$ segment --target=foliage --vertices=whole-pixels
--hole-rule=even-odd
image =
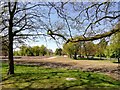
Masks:
[[[63,45],[63,49],[66,54],[71,58],[77,59],[77,57],[79,50],[81,46],[81,42],[78,42],[74,43],[70,42],[68,43]]]
[[[95,55],[97,51],[96,44],[95,44],[91,41],[86,42],[84,44],[83,51],[83,55],[86,55],[89,59],[89,56],[93,56],[91,57],[95,56]]]
[[[108,43],[105,39],[106,38],[101,39],[100,41],[97,45],[97,52],[96,56],[100,57],[104,57],[105,56],[104,52],[106,49]]]
[[[106,56],[109,57],[120,58],[120,32],[119,32],[117,33],[116,33],[111,37],[110,44],[108,45],[106,50],[105,51]]]
[[[74,56],[79,55],[80,57],[87,56],[87,57],[91,56],[95,56],[95,55],[97,51],[97,47],[95,46],[98,46],[91,41],[86,41],[88,42],[80,42],[74,43],[70,42],[66,44],[63,45],[63,49],[65,53],[66,51],[66,55],[67,53],[70,57]],[[73,57],[73,58],[74,58],[75,57]]]
[[[44,45],[39,46],[41,47],[37,46],[29,47],[24,45],[20,47],[20,50],[16,51],[14,51],[14,55],[17,56],[40,56],[40,55],[42,56],[47,55],[48,52],[48,56],[49,55],[53,54],[52,50],[47,49]]]
[[[16,74],[12,75],[6,75],[6,72],[8,68],[8,65],[5,63],[3,63],[2,66],[2,88],[16,88],[17,86],[17,89],[32,89],[37,88],[35,89],[44,88],[48,88],[55,89],[55,88],[59,89],[82,88],[92,88],[90,87],[97,88],[108,88],[107,90],[110,90],[109,88],[115,88],[111,90],[117,90],[120,88],[120,81],[115,80],[108,76],[101,74],[90,72],[84,72],[77,70],[70,70],[63,68],[47,68],[38,66],[30,65],[15,65],[15,70]],[[68,81],[67,82],[66,78],[76,78],[76,80]],[[94,89],[89,89],[92,90]]]
[[[43,44],[40,48],[40,55],[42,55],[43,56],[47,54],[47,49]]]
[[[57,48],[55,51],[55,55],[60,55],[61,57],[62,53],[62,49],[61,48]]]

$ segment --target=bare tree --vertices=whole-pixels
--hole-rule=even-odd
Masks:
[[[91,41],[103,38],[104,37],[108,37],[112,35],[113,33],[118,32],[120,31],[120,25],[119,21],[120,13],[119,15],[120,10],[118,8],[118,2],[61,2],[53,3],[55,2],[51,2],[47,4],[50,6],[50,11],[52,11],[52,9],[56,11],[56,13],[61,20],[65,25],[66,29],[60,31],[52,32],[52,29],[51,31],[53,35],[56,35],[61,37],[68,42],[71,41],[69,42],[87,41]],[[62,33],[65,32],[66,32],[67,36],[66,34],[67,37]],[[78,37],[75,36],[77,35]]]
[[[9,67],[8,74],[14,74],[14,69],[13,52],[13,44],[14,42],[19,43],[17,42],[21,43],[25,41],[23,40],[25,40],[30,36],[36,37],[36,35],[45,35],[41,32],[43,31],[41,30],[45,28],[43,24],[44,24],[41,19],[42,18],[46,18],[43,14],[43,13],[38,10],[40,10],[40,6],[44,6],[44,4],[40,3],[36,4],[32,4],[27,2],[25,3],[17,2],[18,1],[16,0],[16,2],[9,2],[11,1],[7,2],[0,2],[1,6],[0,9],[2,10],[1,13],[0,20],[1,18],[0,29],[1,27],[0,32],[4,35],[2,36],[8,38],[8,46],[9,50],[7,51],[9,51],[8,55],[9,61]]]

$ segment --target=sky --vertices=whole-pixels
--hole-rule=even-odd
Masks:
[[[38,42],[32,42],[32,41],[28,43],[28,45],[33,46],[39,46],[43,45],[47,47],[47,49],[52,49],[54,53],[57,47],[58,48],[62,48],[62,44],[58,44],[53,40],[47,40],[47,43],[45,40],[41,39],[40,38]]]
[[[39,46],[43,45],[47,47],[48,49],[52,49],[54,52],[56,49],[57,48],[62,48],[62,44],[58,44],[53,40],[47,39],[47,43],[43,38],[38,38],[37,41],[39,42],[32,42],[34,41],[29,42],[25,42],[29,45],[27,46]],[[51,14],[51,19],[53,27],[54,30],[54,23],[58,21],[60,21],[55,13],[52,15]],[[72,8],[71,10],[70,8],[72,7],[68,6],[66,7],[68,8],[70,9],[68,9],[70,14],[72,17],[76,15],[77,14],[79,14],[74,12],[75,13],[71,13]],[[77,33],[77,29],[76,31],[72,29],[71,29],[73,34],[74,32],[76,36],[77,34],[80,35],[80,33]],[[62,30],[66,32],[67,31],[69,30],[67,28],[66,30]],[[46,21],[48,24],[49,26],[49,23],[50,22]],[[84,17],[80,18],[83,19],[83,18]],[[101,28],[103,27],[98,27]],[[87,23],[89,23],[88,21]],[[81,31],[83,31],[82,29]],[[92,14],[92,13],[91,12],[91,14]],[[109,27],[108,26],[108,28],[109,28]],[[63,42],[62,41],[62,43],[63,43]]]
[[[52,49],[54,52],[56,49],[57,48],[62,48],[62,44],[58,44],[53,40],[51,40],[47,39],[47,43],[44,39],[40,38],[42,39],[38,38],[38,42],[34,42],[32,41],[28,43],[28,45],[33,46],[39,46],[43,45],[47,47],[48,49]],[[54,29],[54,23],[58,21],[56,20],[59,20],[56,14],[55,15],[55,11],[53,15],[51,15],[51,19],[53,26]],[[79,13],[71,13],[70,15],[74,16],[78,14]],[[69,8],[71,8],[72,7],[68,6],[69,10],[70,13],[70,10],[73,10]],[[105,28],[108,30],[111,28],[109,27]],[[95,43],[99,42],[97,40],[96,39]],[[102,28],[102,26],[98,27],[101,28]],[[79,33],[75,33],[76,35]],[[104,29],[104,28],[103,27],[103,29]],[[66,31],[67,31],[67,30],[66,29]],[[63,42],[62,41],[62,43],[63,43]]]

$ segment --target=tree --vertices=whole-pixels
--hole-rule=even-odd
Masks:
[[[21,51],[14,51],[14,56],[22,56],[20,52]]]
[[[34,46],[33,48],[32,46],[32,51],[30,52],[33,52],[34,56],[39,56],[40,52],[40,50],[41,50],[39,46]]]
[[[119,57],[120,59],[120,39],[119,35],[120,37],[120,32],[117,33],[113,34],[115,35],[112,35],[110,42],[110,44],[107,48],[107,51],[106,52],[107,56],[112,57],[118,58],[118,62],[120,62]]]
[[[65,31],[66,29],[63,28],[62,30],[57,30],[53,28],[50,28],[49,31],[51,33],[47,34],[49,35],[54,39],[56,38],[52,36],[58,36],[66,40],[66,43],[71,42],[87,41],[91,41],[99,39],[106,37],[108,37],[115,33],[115,32],[119,32],[120,24],[118,20],[120,16],[119,11],[117,5],[119,4],[116,2],[84,2],[86,3],[80,2],[59,2],[55,3],[53,2],[49,2],[48,5],[52,8],[48,9],[52,12],[52,10],[56,10],[56,13],[61,20],[62,23],[64,23],[65,28],[67,28],[67,30],[68,31]],[[51,14],[48,16],[50,16],[54,13],[48,13]],[[51,27],[53,26],[50,22]],[[71,9],[68,8],[71,7]],[[114,9],[114,10],[112,9],[113,7]],[[74,14],[74,15],[72,14],[73,12]],[[67,32],[67,33],[63,33],[65,32]],[[77,35],[78,37],[75,36]],[[63,19],[63,22],[62,21]]]
[[[14,1],[16,2],[10,2],[10,0],[8,2],[4,2],[0,1],[0,8],[1,12],[0,13],[1,13],[0,18],[0,32],[4,34],[3,35],[4,37],[8,37],[8,51],[9,67],[8,74],[14,74],[14,69],[13,52],[13,41],[17,42],[16,43],[20,42],[18,43],[23,43],[26,38],[27,40],[28,36],[34,36],[38,35],[40,33],[37,33],[36,30],[36,29],[42,29],[39,25],[40,25],[42,24],[40,24],[42,22],[43,25],[43,23],[41,20],[40,17],[44,17],[40,11],[38,11],[38,6],[41,7],[38,5],[42,5],[41,6],[43,5],[39,3],[37,4],[33,4],[26,2],[27,3],[17,2],[17,0]],[[24,32],[24,31],[28,34],[23,34]],[[34,32],[34,34],[31,34],[31,32]],[[39,32],[41,30],[37,30]],[[35,32],[38,34],[34,35],[36,33]],[[38,23],[39,21],[40,23],[39,24]],[[39,35],[44,35],[42,34],[41,34]],[[36,22],[37,20],[37,23],[35,23]]]
[[[103,39],[101,39],[99,43],[97,45],[98,50],[97,51],[97,56],[101,57],[99,58],[102,59],[100,58],[106,56],[104,55],[104,51],[105,51],[108,43],[105,39],[104,37]]]
[[[83,46],[83,54],[87,56],[88,59],[89,57],[89,56],[93,58],[93,55],[94,57],[97,51],[96,50],[96,46],[92,41],[88,41],[84,43],[83,44],[84,48]]]
[[[47,54],[47,48],[43,45],[41,45],[40,50],[40,55],[44,56],[45,55]]]
[[[63,45],[63,51],[67,54],[69,54],[67,55],[71,58],[77,59],[77,57],[81,44],[80,46],[80,42],[74,43],[70,42],[68,43]]]
[[[20,50],[16,51],[14,51],[14,55],[27,56],[38,56],[42,55],[43,56],[47,54],[48,52],[49,54],[49,56],[52,52],[52,50],[47,51],[49,50],[43,45],[39,46],[35,46],[31,47],[24,45],[23,44],[20,48]]]
[[[21,56],[27,56],[28,51],[28,47],[24,45],[20,47],[20,52]]]
[[[55,55],[60,55],[61,57],[62,53],[62,49],[61,48],[57,48],[55,51]]]

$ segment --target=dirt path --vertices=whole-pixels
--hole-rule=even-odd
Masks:
[[[55,56],[56,57],[52,57],[38,58],[32,58],[26,59],[28,58],[22,59],[17,59],[16,58],[15,63],[20,64],[25,64],[34,65],[45,66],[54,68],[58,68],[60,67],[70,69],[79,69],[83,71],[88,71],[95,72],[104,73],[111,76],[112,77],[116,79],[119,79],[120,81],[120,64],[118,65],[117,63],[113,63],[108,61],[104,61],[92,60],[73,60],[69,58],[65,57],[61,57]]]

